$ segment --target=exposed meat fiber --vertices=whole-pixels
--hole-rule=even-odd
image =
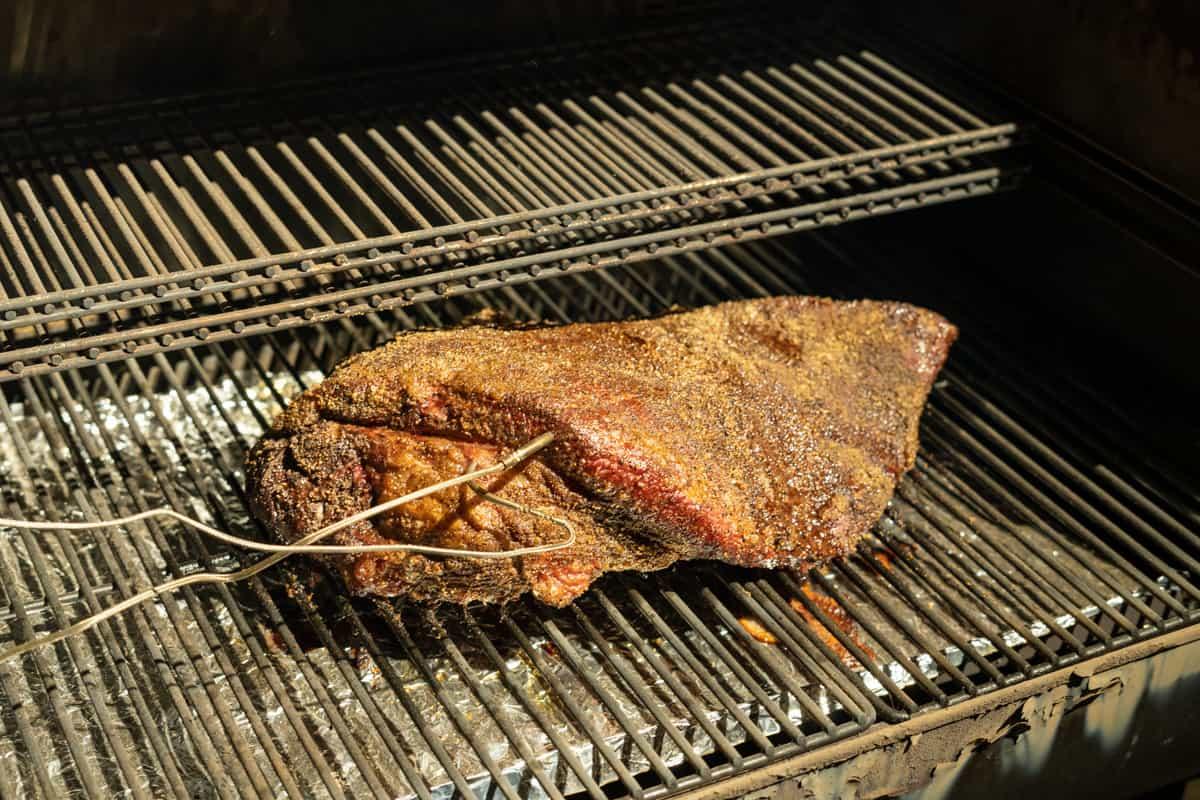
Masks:
[[[507,601],[527,592],[556,607],[570,603],[607,570],[658,570],[682,559],[717,559],[739,565],[800,568],[850,551],[882,513],[899,478],[915,461],[921,408],[957,330],[934,312],[899,303],[781,297],[728,303],[648,320],[511,329],[480,326],[404,334],[381,348],[352,357],[290,405],[247,458],[247,485],[255,515],[280,537],[290,541],[367,507],[499,459],[505,452],[549,430],[556,441],[529,461],[482,483],[498,495],[569,518],[577,529],[578,542],[569,549],[504,561],[394,553],[330,557],[352,592],[458,603]],[[335,535],[337,544],[407,542],[482,550],[500,550],[562,540],[563,529],[537,517],[483,501],[464,486],[427,497]]]

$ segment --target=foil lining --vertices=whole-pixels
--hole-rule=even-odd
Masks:
[[[44,779],[64,797],[87,795],[89,784],[105,786],[113,796],[168,796],[181,785],[193,797],[236,795],[249,784],[260,794],[286,797],[290,783],[308,796],[418,796],[398,751],[433,798],[455,795],[451,768],[482,798],[500,789],[486,759],[517,796],[538,798],[546,792],[529,767],[530,759],[565,794],[585,788],[536,719],[539,714],[600,785],[618,777],[591,737],[602,740],[634,776],[654,768],[635,740],[640,737],[668,767],[685,761],[684,752],[614,667],[614,660],[638,675],[662,716],[696,754],[713,753],[718,743],[591,596],[564,612],[526,606],[510,611],[545,670],[513,636],[500,612],[482,611],[470,619],[449,611],[430,625],[418,610],[404,610],[399,617],[417,652],[396,644],[393,629],[357,602],[351,615],[330,582],[298,559],[289,572],[268,578],[261,587],[205,588],[150,604],[76,641],[0,666],[0,783],[22,797]],[[0,453],[10,468],[0,478],[8,516],[85,520],[165,504],[242,535],[259,536],[238,496],[242,453],[285,401],[321,375],[248,371],[207,386],[59,403],[52,426],[26,401],[7,404]],[[105,533],[0,534],[0,641],[52,629],[86,615],[89,590],[101,607],[119,600],[122,584],[141,589],[171,573],[233,569],[255,558],[165,524],[155,531],[143,524]],[[915,581],[908,601],[879,580],[868,595],[832,569],[826,576],[861,619],[883,632],[933,680],[938,666],[879,606],[906,609],[904,623],[958,666],[967,655],[912,606],[940,602]],[[824,714],[845,720],[835,695],[782,650],[768,659],[780,675],[760,666],[755,644],[710,615],[702,617],[720,643],[742,658],[762,691],[806,734],[819,731],[792,688],[799,686]],[[1001,633],[1011,648],[1050,633],[1045,620],[1029,617],[1018,598],[1037,590],[1018,569],[991,572],[966,551],[987,544],[961,519],[943,537],[944,554],[1003,600],[1029,627]],[[642,620],[630,588],[677,591],[691,607],[705,609],[700,590],[724,592],[711,567],[686,565],[648,580],[616,575],[598,585],[626,620]],[[706,721],[735,747],[749,735],[668,641],[650,629],[645,639],[699,706]],[[780,733],[780,725],[698,632],[681,625],[676,634],[765,737]],[[1021,531],[1041,559],[1069,572],[1117,609],[1123,602],[1103,579],[1133,591],[1135,579],[1089,555],[1087,566],[1031,527]],[[913,502],[898,499],[876,536],[934,575],[941,569],[904,523]],[[965,592],[960,603],[976,613],[953,616],[953,631],[984,656],[994,652],[992,613]],[[1054,609],[1057,623],[1069,628],[1077,615],[1098,616],[1099,608],[1067,586],[1074,607]],[[900,686],[912,685],[913,677],[895,662],[878,665]],[[847,656],[869,691],[885,696],[880,681]],[[853,634],[869,654],[889,649],[857,628]],[[736,574],[732,584],[774,579],[769,573]],[[1003,530],[1016,524],[993,511],[988,523]],[[564,693],[592,729],[585,731],[563,699]],[[598,643],[579,622],[581,614],[597,627]],[[573,667],[561,651],[565,641],[581,662]],[[76,483],[81,462],[92,479]],[[66,742],[57,716],[73,730]],[[928,469],[953,471],[935,461]],[[108,719],[98,720],[96,699]]]

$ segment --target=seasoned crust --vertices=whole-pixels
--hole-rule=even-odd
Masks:
[[[610,532],[601,523],[607,512],[581,497],[541,462],[532,461],[478,483],[514,501],[568,518],[574,527],[577,542],[568,550],[505,560],[429,557],[421,554],[387,553],[327,557],[353,593],[403,597],[428,602],[508,602],[529,591],[548,605],[565,606],[607,569],[662,569],[678,559],[681,552],[643,535],[633,523]],[[319,421],[290,437],[264,439],[247,458],[246,476],[253,514],[286,540],[293,541],[337,520],[469,470],[494,464],[502,455],[495,446]],[[324,541],[340,544],[381,544],[395,541],[461,549],[497,551],[563,540],[567,534],[562,528],[537,517],[484,501],[465,486],[434,494],[336,534]]]
[[[921,407],[956,331],[937,314],[902,304],[789,297],[731,303],[650,320],[514,330],[474,328],[410,334],[342,363],[326,381],[294,400],[247,462],[247,480],[256,515],[287,540],[376,502],[451,476],[550,429],[557,439],[517,476],[507,476],[500,494],[568,514],[580,532],[580,544],[567,551],[516,561],[429,558],[403,554],[336,559],[352,591],[448,601],[505,601],[527,590],[556,606],[570,601],[604,570],[661,568],[679,558],[715,558],[751,566],[803,565],[848,552],[881,514],[898,478],[915,460]],[[446,525],[422,527],[420,507],[339,535],[342,542],[426,539],[447,546],[493,549],[556,540],[563,532],[542,520],[488,504],[455,517],[461,496],[438,499]]]

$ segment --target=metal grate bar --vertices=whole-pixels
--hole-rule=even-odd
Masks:
[[[980,158],[1013,145],[1016,126],[950,120],[955,104],[881,60],[855,63],[855,84],[818,58],[809,69],[795,60],[807,44],[749,29],[742,40],[702,36],[687,47],[664,41],[621,60],[583,49],[563,63],[563,86],[534,91],[537,81],[515,69],[502,77],[476,76],[480,88],[437,103],[437,113],[422,112],[421,90],[401,108],[391,105],[408,85],[394,75],[371,85],[347,83],[256,97],[251,111],[197,98],[146,107],[147,142],[125,142],[87,115],[70,118],[71,131],[89,141],[92,161],[40,150],[43,136],[28,128],[29,153],[11,155],[14,193],[45,234],[31,231],[24,212],[9,213],[0,200],[0,226],[17,261],[52,253],[58,265],[46,273],[1,269],[0,329],[14,333],[0,355],[9,376],[69,368],[403,306],[437,297],[616,265],[952,200],[997,189],[1003,174]],[[101,265],[89,278],[79,273],[89,255],[66,240],[90,241],[105,227],[122,233],[127,270],[114,269],[112,254],[96,255]],[[656,76],[694,72],[687,87]],[[748,59],[744,43],[763,41],[760,58]],[[48,335],[29,337],[20,332],[53,323]],[[316,119],[303,109],[315,103],[332,111]],[[842,88],[816,76],[819,68]]]
[[[665,589],[661,594],[681,619],[685,620],[691,629],[697,633],[708,647],[754,697],[755,701],[768,711],[786,733],[795,740],[804,740],[804,734],[776,700],[763,692],[760,682],[748,669],[752,663],[743,658],[738,657],[740,649],[732,642],[724,642],[711,631],[711,626],[704,624],[677,592]],[[824,721],[821,726],[827,731],[834,726]],[[811,708],[805,708],[807,712],[812,713]]]
[[[899,688],[890,676],[876,664],[861,644],[844,632],[807,594],[790,576],[784,576],[783,581],[785,586],[810,615],[856,659],[904,709],[905,714],[915,711],[920,706]],[[858,627],[874,641],[882,645],[891,662],[896,663],[934,699],[945,706],[949,702],[946,693],[926,675],[893,639],[878,626],[855,611],[852,603],[846,601],[831,578],[817,572],[812,578],[821,588],[822,593],[836,600],[839,608],[845,608]],[[917,642],[922,652],[929,653],[943,674],[958,682],[969,695],[976,692],[974,684],[935,647],[921,643],[921,636],[910,627],[903,616],[895,615],[891,619],[912,641]],[[843,577],[854,581],[860,590],[867,590],[850,565],[840,564],[834,567],[836,577],[844,583]]]
[[[514,745],[530,772],[549,797],[562,799],[563,795],[554,781],[549,778],[539,763],[536,755],[526,739],[509,721],[503,707],[503,702],[484,685],[475,674],[474,670],[452,639],[446,638],[443,643],[444,650],[458,669],[459,673],[471,688],[472,693],[486,708],[491,718]],[[430,614],[430,623],[436,626],[437,620]]]
[[[87,743],[82,736],[68,736],[67,731],[78,725],[66,704],[64,693],[72,691],[63,680],[68,674],[76,673],[80,683],[90,687],[89,698],[94,701],[96,686],[88,678],[92,669],[80,645],[76,640],[69,651],[70,667],[63,663],[61,670],[56,668],[52,654],[44,652],[34,659],[36,680],[44,687],[46,700],[54,714],[59,742],[65,740],[67,747],[64,754],[76,768],[64,778],[68,787],[75,786],[91,794],[97,794],[104,780],[95,762],[85,760]],[[115,737],[111,716],[106,709],[89,722],[89,728],[98,724],[103,734],[103,740],[92,729],[87,732],[96,748],[103,748],[111,757]],[[39,547],[26,548],[34,567],[36,579],[50,586],[46,559]],[[33,637],[35,630],[34,625],[18,604],[15,622],[18,635],[23,638]],[[60,603],[52,603],[54,614],[51,622],[58,623],[66,616]],[[10,584],[17,585],[15,575],[5,568],[3,578]],[[122,770],[127,769],[127,763],[121,763]],[[9,695],[15,700],[20,695]]]
[[[1020,587],[1012,580],[1001,578],[1006,594],[1005,602],[1011,606],[1015,603],[1023,605],[1027,617],[1045,620],[1048,627],[1081,656],[1085,654],[1084,644],[1053,620],[1052,609],[1071,605],[1072,601],[1060,592],[1053,584],[1039,585],[1041,572],[1020,549],[1001,548],[991,536],[991,523],[982,522],[975,526],[980,538],[989,548],[967,541],[963,546],[971,551],[977,561],[986,565],[992,575],[1003,575],[1004,568],[1011,566],[1025,579]],[[935,488],[922,469],[916,476],[912,489],[906,489],[904,495],[912,504],[905,506],[904,511],[936,507],[930,501],[940,503],[948,513],[924,511],[926,518],[935,517],[935,525],[949,542],[954,532],[976,516],[954,497]],[[1103,641],[1108,635],[1087,617],[1080,617],[1075,621]],[[1027,603],[1019,599],[1020,593],[1027,593],[1030,599]],[[1107,607],[1098,596],[1094,600]]]
[[[608,617],[617,627],[625,639],[633,643],[639,654],[654,670],[657,675],[686,706],[693,719],[708,735],[735,770],[742,767],[743,759],[730,741],[709,719],[706,710],[702,709],[697,699],[648,643],[634,628],[626,617],[601,589],[593,595]],[[594,631],[584,614],[576,607],[576,615],[582,624]],[[696,764],[702,776],[707,778],[711,773],[706,763],[702,768]]]
[[[690,648],[665,619],[636,588],[629,588],[629,596],[643,617],[650,621],[658,635],[663,637],[670,643],[671,652],[676,659],[682,659],[693,675],[697,676],[712,695],[718,699],[725,711],[729,713],[754,741],[755,745],[770,759],[776,749],[762,728],[752,720],[733,698],[711,674],[711,666],[703,664],[699,655]],[[741,766],[742,760],[739,753],[735,759],[734,755],[729,756],[735,768]],[[781,712],[774,717],[777,722],[791,722]],[[611,601],[604,597],[603,603],[617,609]],[[797,739],[802,738],[797,729],[791,733]],[[731,662],[726,661],[724,666],[729,667]]]
[[[662,730],[681,750],[693,769],[705,780],[711,777],[711,771],[701,756],[689,744],[672,722],[664,703],[654,695],[647,684],[639,678],[638,673],[618,651],[617,645],[607,637],[603,636],[576,604],[572,608],[576,624],[583,630],[595,649],[601,654],[605,662],[612,667],[621,678],[625,686],[641,704],[646,709],[652,714]]]
[[[521,628],[507,617],[505,621],[509,633],[520,645],[523,651],[537,667],[540,673],[569,710],[573,719],[595,744],[598,750],[620,779],[623,785],[632,797],[642,797],[644,793],[640,785],[622,759],[613,749],[572,696],[564,684],[558,677],[539,648],[532,643]],[[657,773],[666,779],[662,771]]]
[[[831,692],[845,708],[853,714],[864,727],[874,721],[869,708],[858,706],[857,700],[852,704],[842,692],[855,693],[855,682],[849,679],[838,669],[830,670],[824,665],[841,665],[838,657],[807,625],[795,626],[788,615],[779,613],[752,582],[731,583],[723,580],[724,584],[760,623],[767,622],[767,626],[777,638],[795,652],[802,651],[816,658],[811,663],[815,674],[821,677],[822,682],[829,682]],[[901,720],[904,715],[894,714],[873,693],[865,692],[865,696],[876,711],[891,721]]]
[[[166,371],[168,375],[170,374],[169,370],[164,369],[165,373]],[[163,362],[164,366],[165,368],[165,362]]]
[[[1102,508],[1115,515],[1118,520],[1153,542],[1172,557],[1174,561],[1193,573],[1200,573],[1200,561],[1143,519],[1143,517],[1124,505],[1112,494],[1099,486],[1009,415],[965,385],[960,384],[955,387],[993,421],[986,428],[993,431],[1004,430],[1013,441],[1018,442],[1029,452],[1038,456],[1059,474],[1063,475],[1095,499],[1091,503],[1062,483],[1053,483],[1054,488],[1077,504],[1086,506],[1088,515],[1094,519],[1100,516]],[[1165,519],[1174,532],[1189,536],[1184,526],[1160,511],[1160,520]],[[960,399],[954,399],[952,407],[961,414],[971,414]],[[1181,583],[1194,597],[1195,588],[1189,584]],[[1161,569],[1166,565],[1156,561],[1155,566]],[[1174,579],[1179,576],[1163,572]]]
[[[287,776],[286,771],[282,769],[282,761],[279,756],[268,748],[268,755],[276,770],[280,772],[283,777],[285,787],[294,791],[296,787]],[[161,357],[157,357],[157,364],[167,378],[174,383],[174,375],[170,367]],[[136,367],[136,362],[132,368],[132,375],[142,384],[145,396],[150,397],[150,393],[146,385],[146,379]],[[240,691],[243,707],[249,708],[244,692],[240,690],[240,684],[233,682],[236,691]],[[195,412],[184,402],[184,407],[190,417],[195,421]],[[157,405],[153,405],[161,423],[167,426],[167,421],[157,409]],[[230,675],[230,667],[226,664],[221,665],[226,675]],[[257,716],[250,716],[252,723],[257,720]],[[260,730],[257,732],[261,738],[264,732]],[[215,641],[210,633],[210,642]],[[196,479],[194,472],[192,476],[195,481]],[[261,652],[257,654],[261,658]]]
[[[212,715],[216,715],[221,699],[210,693],[205,693],[203,686],[212,684],[203,662],[199,661],[199,651],[193,650],[186,656],[177,649],[181,638],[182,620],[168,606],[168,612],[178,638],[164,640],[161,624],[156,625],[159,640],[166,648],[166,655],[163,659],[163,664],[170,664],[177,669],[188,664],[194,671],[194,675],[184,675],[186,699],[180,698],[179,712],[190,716],[197,709],[212,747],[208,754],[210,765],[216,776],[227,775],[223,765],[235,767],[236,781],[246,785],[250,782],[243,763],[226,744],[235,732],[227,717],[221,720],[229,726],[220,731],[211,726]],[[37,415],[39,421],[57,420],[56,415],[49,415],[44,409],[46,390],[35,384],[27,384],[23,400],[34,408],[41,409]],[[144,552],[131,553],[129,547],[122,542],[119,555],[114,554],[112,564],[146,565]],[[115,569],[113,574],[120,585],[130,581],[131,575],[126,570]],[[57,435],[52,427],[42,427],[42,433],[53,439]],[[235,782],[226,777],[226,796],[230,796]]]
[[[622,707],[621,701],[588,668],[579,651],[562,632],[553,620],[540,619],[541,627],[569,664],[583,679],[640,753],[648,762],[668,790],[677,789],[679,785],[678,779],[658,752]]]
[[[998,590],[1003,586],[974,588],[976,583],[961,565],[957,565],[946,556],[936,533],[940,529],[908,504],[897,504],[890,514],[887,523],[897,523],[927,550],[935,566],[926,574],[917,559],[911,559],[900,553],[903,564],[909,565],[927,583],[953,587],[959,593],[978,591],[978,601],[992,619],[992,634],[1001,639],[1003,630],[1019,630],[1023,627],[1022,616],[1028,619],[1041,619],[1022,608],[1019,600],[998,597]],[[1040,640],[1034,639],[1029,643],[1047,663],[1058,666],[1058,659],[1054,651]],[[1001,648],[1027,675],[1032,675],[1036,668],[1028,660]],[[981,666],[999,685],[1004,679],[992,665],[976,657]],[[964,618],[968,616],[967,605],[954,600],[950,606]],[[938,592],[954,596],[957,592],[947,592],[944,588]]]

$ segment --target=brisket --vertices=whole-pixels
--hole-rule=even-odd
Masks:
[[[922,406],[957,330],[934,312],[899,303],[783,297],[728,303],[648,320],[513,329],[480,326],[401,335],[389,344],[345,360],[326,380],[295,399],[246,459],[247,487],[254,514],[283,540],[292,540],[386,499],[497,461],[509,450],[549,430],[556,441],[527,462],[480,483],[500,496],[569,518],[577,530],[577,543],[569,549],[515,559],[490,560],[394,553],[330,556],[352,592],[458,603],[508,601],[528,591],[552,606],[567,605],[607,570],[658,570],[682,559],[715,559],[746,566],[801,568],[849,552],[883,512],[898,479],[914,463]],[[496,551],[556,541],[565,533],[547,520],[487,502],[460,486],[404,506],[330,537],[339,544],[404,542]]]

